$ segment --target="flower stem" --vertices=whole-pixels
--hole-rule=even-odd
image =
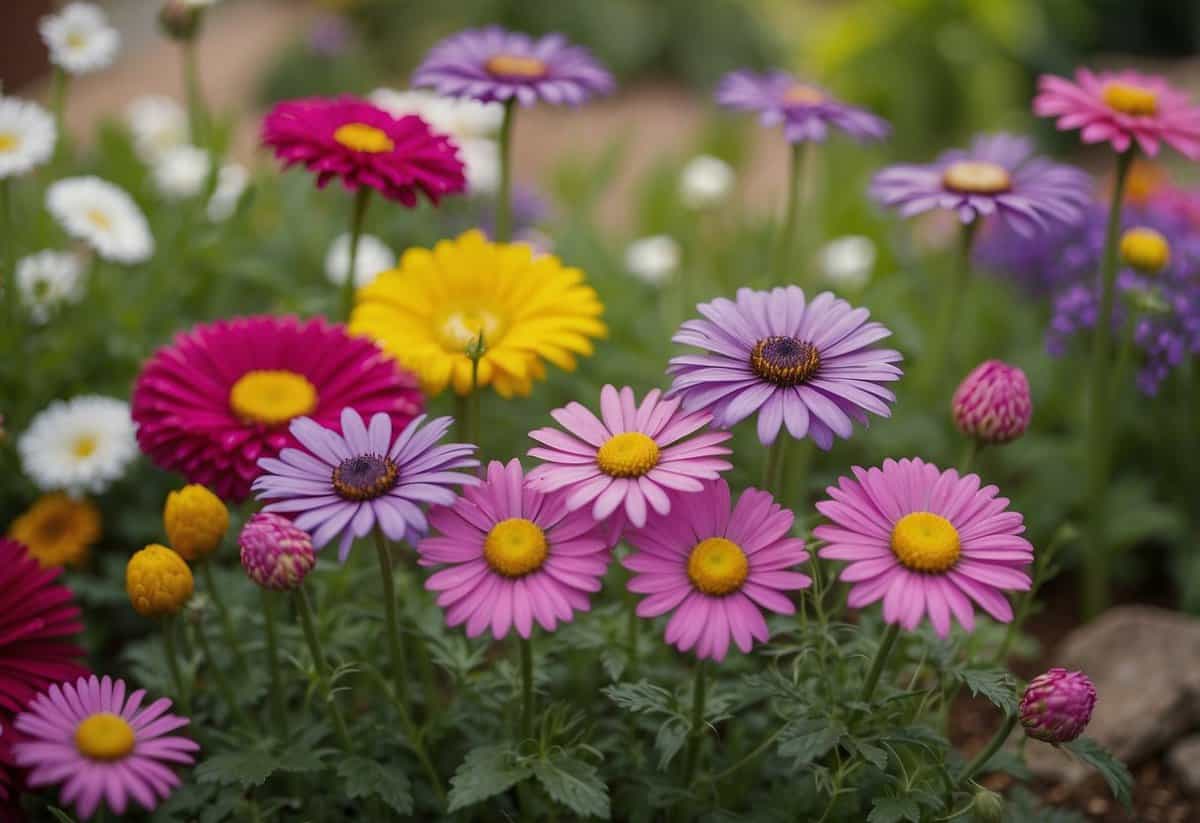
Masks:
[[[956,781],[956,786],[961,786],[974,777],[1000,748],[1010,735],[1018,720],[1018,716],[1015,712],[1007,715],[1002,725],[984,748],[970,762]]]
[[[694,678],[691,720],[684,763],[683,785],[685,790],[691,786],[699,758],[699,751],[703,738],[707,680],[706,679],[707,669],[705,661],[701,660],[697,664]]]
[[[345,321],[349,323],[354,304],[356,289],[355,271],[357,263],[359,241],[362,231],[371,189],[363,185],[355,192],[351,215],[349,238],[349,263],[342,294],[343,314]]]
[[[282,738],[287,738],[289,734],[287,717],[279,659],[273,597],[270,591],[262,588],[261,596],[269,675],[270,702],[273,721]]]
[[[181,44],[185,90],[188,109],[190,138],[194,146],[208,149],[208,115],[200,82],[196,49],[196,36],[184,40]]]
[[[871,699],[884,667],[900,631],[899,623],[893,623],[888,625],[864,682],[860,698],[864,703]]]
[[[785,282],[790,279],[787,273],[794,256],[795,238],[801,202],[806,141],[791,144],[789,176],[789,185],[783,221],[779,231],[771,273],[774,283]]]
[[[532,737],[534,701],[533,661],[531,639],[523,637],[519,639],[522,689],[522,704],[520,726],[521,741],[527,740]]]
[[[923,363],[922,388],[926,394],[936,391],[946,372],[952,365],[949,360],[950,339],[954,332],[961,309],[962,302],[970,282],[971,256],[979,221],[975,220],[962,226],[959,238],[959,251],[958,258],[943,286],[937,324]]]
[[[211,562],[206,560],[198,563],[208,594],[215,606],[221,621],[224,640],[232,652],[239,669],[244,672],[250,670],[238,639],[229,611],[220,594],[211,570]]]
[[[19,318],[19,301],[18,286],[15,274],[16,263],[17,235],[14,224],[12,200],[11,178],[2,178],[0,182],[0,242],[3,246],[3,255],[0,259],[0,285],[3,289],[6,307],[7,328],[15,329]]]
[[[401,643],[395,599],[395,586],[391,561],[386,538],[378,528],[374,533],[383,589],[386,628],[397,699],[408,711],[408,676],[407,663]]]
[[[176,622],[174,618],[168,618],[162,622],[162,631],[164,654],[179,707],[184,714],[190,714],[190,695],[183,678],[178,658],[178,651],[175,639]]]
[[[959,463],[958,470],[960,475],[965,475],[971,472],[979,453],[981,449],[981,443],[977,438],[971,437],[968,440]]]
[[[51,99],[52,110],[57,130],[57,139],[52,160],[55,171],[70,158],[70,140],[65,117],[69,85],[69,75],[61,68],[55,67],[52,76]]]
[[[335,699],[326,670],[326,664],[309,601],[305,588],[301,586],[294,591],[294,599],[307,643],[314,661],[314,666],[319,686],[328,708],[339,743],[345,752],[349,753],[355,751],[340,710]]]
[[[511,241],[512,227],[512,162],[511,155],[512,131],[516,113],[516,97],[506,100],[499,138],[500,168],[500,177],[496,202],[495,227],[495,242],[506,243]]]
[[[782,483],[783,479],[786,453],[789,438],[782,431],[777,434],[775,439],[768,448],[767,458],[764,468],[763,482],[762,489],[770,493],[778,499],[782,496]]]
[[[235,693],[222,668],[218,665],[201,619],[196,621],[195,625],[197,641],[205,658],[208,662],[212,677],[222,698],[226,702],[231,714],[239,725],[247,729],[254,729],[255,726],[237,701]]]
[[[623,592],[627,614],[626,634],[627,674],[629,680],[636,680],[638,667],[638,644],[641,620],[637,613],[637,599],[635,593],[626,588]],[[633,574],[629,573],[629,580],[633,579]]]
[[[1106,230],[1100,275],[1101,293],[1091,356],[1089,379],[1089,398],[1085,460],[1087,485],[1085,502],[1089,526],[1090,550],[1084,553],[1082,602],[1085,617],[1093,617],[1106,606],[1109,596],[1109,573],[1110,559],[1105,540],[1103,503],[1109,463],[1111,457],[1109,375],[1112,324],[1118,256],[1117,252],[1121,213],[1126,180],[1135,152],[1131,149],[1117,156],[1116,174]]]

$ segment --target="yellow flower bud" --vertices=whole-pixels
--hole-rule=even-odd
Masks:
[[[163,515],[165,530],[171,547],[188,561],[197,561],[214,552],[219,546],[229,525],[229,513],[224,503],[212,492],[202,485],[193,484],[168,494]]]
[[[188,565],[181,556],[167,547],[152,543],[134,554],[128,562],[126,572],[126,591],[135,610],[145,617],[160,617],[173,615],[181,611],[193,593],[194,583],[192,573]]]
[[[1170,261],[1170,245],[1166,238],[1156,230],[1144,227],[1137,227],[1125,231],[1119,241],[1119,252],[1122,262],[1143,272],[1153,274],[1164,268]]]

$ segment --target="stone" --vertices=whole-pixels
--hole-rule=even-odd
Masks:
[[[1168,764],[1187,792],[1194,795],[1200,795],[1200,735],[1192,735],[1181,740],[1171,747],[1167,758]]]

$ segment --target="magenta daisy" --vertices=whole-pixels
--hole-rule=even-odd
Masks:
[[[370,103],[347,95],[336,99],[306,98],[278,103],[263,119],[262,142],[273,149],[286,168],[301,163],[317,176],[317,185],[321,188],[337,177],[347,190],[374,189],[388,199],[415,207],[420,193],[436,204],[442,196],[465,191],[464,167],[450,138],[433,132],[425,121],[413,114],[398,119]]]
[[[546,631],[553,631],[559,621],[569,622],[576,611],[588,611],[590,595],[599,590],[608,565],[610,544],[600,536],[597,525],[586,512],[570,512],[561,496],[546,496],[529,485],[517,458],[507,464],[491,461],[483,485],[466,489],[453,505],[431,509],[430,522],[441,535],[426,538],[417,545],[420,566],[447,566],[430,577],[425,588],[438,593],[437,602],[445,611],[448,626],[465,624],[468,637],[475,637],[490,627],[493,637],[501,640],[512,627],[522,638],[529,638],[534,620]]]
[[[301,448],[284,448],[277,458],[264,458],[258,462],[263,472],[252,484],[258,499],[270,501],[263,510],[293,516],[296,526],[311,533],[318,549],[339,538],[339,562],[345,562],[355,538],[366,537],[377,525],[389,540],[414,542],[429,529],[421,504],[450,505],[456,498],[450,486],[478,484],[478,478],[455,470],[477,467],[480,463],[472,457],[475,445],[438,443],[454,422],[448,417],[438,418],[424,425],[425,415],[418,416],[394,436],[392,419],[385,413],[374,414],[367,426],[357,411],[348,407],[341,412],[341,433],[306,417],[292,421],[289,431]]]
[[[778,70],[761,74],[746,70],[738,70],[725,75],[720,82],[715,93],[717,103],[731,109],[760,112],[760,121],[764,127],[783,126],[785,138],[792,143],[809,141],[823,142],[832,127],[859,141],[882,140],[890,134],[891,128],[887,121],[862,108],[851,105],[837,99],[824,89],[797,79],[790,73]]]
[[[291,317],[255,316],[198,325],[155,354],[142,369],[133,391],[132,412],[140,447],[161,468],[182,473],[189,482],[205,485],[223,498],[237,503],[249,497],[251,481],[259,474],[257,461],[297,442],[288,432],[289,421],[306,415],[321,425],[335,426],[343,408],[353,408],[365,415],[386,413],[396,427],[404,427],[424,405],[414,376],[402,369],[369,340],[349,337],[342,326],[333,326],[319,318],[303,322]]]
[[[767,642],[770,633],[761,610],[784,614],[794,614],[795,606],[783,592],[808,588],[812,579],[789,569],[809,559],[802,540],[788,536],[794,520],[793,513],[779,506],[768,493],[751,488],[744,491],[732,507],[730,489],[724,478],[706,482],[701,493],[677,496],[671,518],[658,518],[626,535],[635,551],[621,561],[633,574],[628,589],[648,596],[637,605],[637,615],[649,619],[675,610],[666,628],[665,641],[685,652],[694,649],[700,659],[724,660],[731,639],[744,654],[757,642]]]
[[[30,769],[29,784],[34,787],[62,784],[61,801],[74,806],[82,819],[91,818],[103,800],[113,813],[123,815],[132,799],[150,811],[180,783],[171,765],[192,763],[199,746],[190,739],[172,733],[188,724],[188,719],[167,713],[172,701],[164,697],[143,708],[144,690],[137,690],[126,696],[126,686],[123,680],[92,676],[53,686],[32,700],[27,710],[16,718],[15,726],[24,737],[12,747],[16,763]]]
[[[881,384],[899,379],[901,355],[895,350],[875,348],[871,345],[892,333],[878,322],[867,322],[870,313],[824,291],[808,303],[802,288],[792,286],[763,291],[740,288],[735,301],[722,298],[696,307],[705,318],[686,321],[672,340],[703,349],[705,354],[672,357],[667,372],[675,377],[669,394],[682,399],[685,410],[710,412],[717,428],[729,428],[757,411],[757,433],[764,446],[773,443],[783,425],[794,438],[810,437],[822,450],[831,448],[835,435],[849,438],[854,420],[866,425],[868,412],[887,417],[895,395]]]
[[[682,413],[679,400],[662,400],[658,389],[650,391],[638,406],[632,389],[604,386],[601,393],[601,419],[576,401],[550,413],[568,432],[548,427],[530,432],[530,437],[542,444],[527,453],[546,462],[529,472],[529,485],[543,492],[562,492],[571,511],[590,506],[595,521],[617,516],[610,524],[617,534],[626,517],[635,526],[645,526],[648,508],[664,516],[672,510],[670,491],[699,492],[703,487],[702,480],[713,479],[732,465],[724,458],[731,450],[722,445],[731,435],[721,432],[704,432],[689,438],[710,422],[710,415],[702,412]]]
[[[817,503],[817,509],[832,522],[814,529],[813,536],[828,543],[818,553],[823,558],[849,561],[840,578],[852,584],[847,605],[858,609],[883,598],[883,620],[913,631],[926,613],[939,637],[948,635],[952,615],[968,632],[974,629],[973,601],[997,621],[1010,622],[1014,614],[1004,591],[1027,591],[1032,583],[1026,571],[1033,558],[1033,548],[1025,538],[1022,514],[1007,510],[1009,499],[998,497],[995,485],[982,488],[977,474],[962,476],[915,458],[885,461],[881,468],[853,468],[855,479],[843,477],[826,491],[832,499]]]
[[[487,102],[515,100],[525,107],[540,100],[552,104],[578,105],[593,96],[610,93],[615,86],[612,76],[586,49],[569,43],[561,34],[551,34],[535,39],[525,34],[507,31],[497,25],[484,28],[465,30],[442,40],[431,49],[412,75],[412,86],[433,88],[438,94],[453,97],[467,97]]]
[[[1057,118],[1057,128],[1061,131],[1079,129],[1084,143],[1108,142],[1117,152],[1124,152],[1136,145],[1150,157],[1157,155],[1161,143],[1166,143],[1191,160],[1200,160],[1200,107],[1193,106],[1184,93],[1170,86],[1163,77],[1130,71],[1094,72],[1081,68],[1076,71],[1075,81],[1052,75],[1042,75],[1038,82],[1039,92],[1033,102],[1034,113],[1040,116]]]

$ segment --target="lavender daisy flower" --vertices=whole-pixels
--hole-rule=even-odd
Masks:
[[[964,225],[997,214],[1022,237],[1030,237],[1055,222],[1070,223],[1081,219],[1091,199],[1092,181],[1083,171],[1034,156],[1032,140],[1008,134],[978,136],[968,150],[954,150],[943,153],[932,165],[893,165],[877,174],[871,185],[871,195],[883,205],[897,208],[902,216],[909,217],[935,209],[942,209],[956,213]]]
[[[706,350],[704,354],[674,357],[667,372],[675,377],[669,394],[681,397],[685,410],[711,412],[714,426],[727,429],[758,411],[757,434],[764,445],[772,444],[784,424],[793,438],[809,437],[822,449],[829,450],[836,435],[848,439],[854,421],[867,425],[867,411],[887,418],[895,395],[882,384],[900,379],[900,352],[871,346],[892,333],[879,322],[867,322],[870,313],[824,291],[808,302],[799,286],[760,291],[739,289],[736,302],[723,298],[697,306],[704,318],[686,321],[672,340]]]
[[[535,39],[526,34],[507,31],[497,25],[484,28],[464,30],[443,40],[431,49],[412,75],[412,86],[433,88],[440,95],[503,102],[513,99],[526,107],[540,100],[552,104],[578,105],[593,96],[610,93],[616,87],[612,76],[586,49],[570,44],[562,34],[551,34]]]
[[[265,458],[258,461],[264,472],[252,484],[259,499],[271,501],[263,510],[293,515],[296,526],[311,533],[318,549],[339,538],[339,562],[345,562],[354,539],[367,536],[377,524],[388,539],[413,541],[427,533],[428,523],[420,504],[450,505],[456,500],[452,485],[477,485],[477,477],[452,470],[477,467],[479,462],[471,456],[476,446],[464,444],[436,445],[453,423],[451,417],[438,418],[423,426],[425,415],[415,418],[394,438],[389,415],[375,413],[367,427],[356,410],[345,408],[341,415],[342,434],[323,427],[310,418],[297,418],[288,428],[303,449],[284,448],[277,459]]]
[[[831,126],[860,141],[883,140],[890,134],[891,128],[887,121],[862,108],[842,102],[823,89],[800,81],[785,71],[776,71],[760,74],[745,69],[726,74],[717,87],[715,98],[720,105],[733,109],[760,112],[760,122],[766,127],[783,126],[785,137],[791,143],[824,141]]]

